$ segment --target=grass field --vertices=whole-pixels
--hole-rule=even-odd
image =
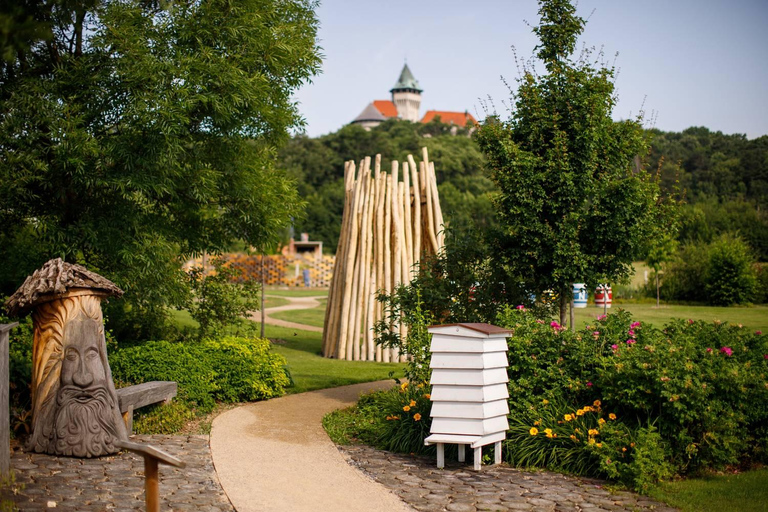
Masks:
[[[680,509],[684,512],[763,512],[768,510],[768,469],[762,469],[738,474],[699,478],[666,483],[651,492],[651,496]]]
[[[319,327],[323,327],[325,315],[327,300],[320,300],[320,306],[316,308],[301,310],[293,310],[270,313],[270,317],[287,321]]]
[[[632,317],[638,321],[645,322],[660,328],[672,318],[680,318],[698,320],[703,320],[709,322],[717,320],[734,324],[741,324],[751,329],[760,330],[768,333],[768,306],[738,307],[718,307],[675,305],[663,305],[657,309],[654,304],[619,304],[608,310],[609,314],[621,308],[631,313]],[[603,313],[603,309],[590,305],[585,309],[575,309],[574,312],[577,326],[587,324]]]
[[[277,307],[285,305],[290,304],[290,300],[282,297],[268,295],[265,293],[264,301],[267,308],[273,307]]]
[[[328,289],[322,288],[292,288],[288,289],[284,288],[273,288],[265,287],[265,295],[295,297],[320,296],[327,296],[328,292]]]

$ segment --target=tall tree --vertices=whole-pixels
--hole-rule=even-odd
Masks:
[[[612,121],[611,112],[616,100],[614,95],[613,70],[590,61],[601,59],[586,48],[577,59],[573,57],[578,37],[586,25],[568,0],[541,0],[539,4],[540,24],[532,29],[540,40],[534,54],[545,67],[543,75],[528,66],[519,78],[511,118],[503,122],[492,116],[479,130],[477,139],[487,158],[491,176],[501,190],[495,205],[506,235],[499,239],[498,255],[511,271],[521,276],[535,294],[551,288],[559,297],[561,323],[565,323],[566,305],[570,302],[572,282],[585,282],[593,286],[600,281],[613,281],[628,275],[633,259],[641,255],[646,244],[661,226],[659,219],[668,213],[668,204],[662,201],[657,181],[638,164],[648,150],[640,119],[618,122]]]
[[[38,0],[0,14],[12,27],[2,39],[5,61],[0,73],[0,243],[0,253],[28,244],[37,248],[33,260],[57,256],[92,267],[122,286],[135,311],[161,311],[166,304],[179,303],[185,293],[180,266],[183,255],[224,249],[235,237],[257,246],[272,242],[301,205],[291,180],[273,167],[276,148],[288,138],[288,129],[303,124],[291,93],[318,71],[320,59],[316,42],[317,21],[312,0],[166,1],[128,0]]]

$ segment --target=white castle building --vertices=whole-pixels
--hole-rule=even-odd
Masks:
[[[405,64],[395,85],[390,91],[392,100],[375,100],[367,105],[363,111],[351,123],[358,124],[368,130],[390,118],[395,118],[415,122],[428,123],[437,117],[444,123],[464,128],[469,120],[474,124],[478,124],[475,118],[467,112],[457,112],[430,110],[420,119],[420,108],[422,91],[407,64]]]

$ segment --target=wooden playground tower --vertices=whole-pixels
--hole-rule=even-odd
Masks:
[[[389,294],[400,284],[409,284],[423,256],[440,253],[444,245],[443,222],[435,176],[434,163],[429,161],[427,150],[422,148],[422,161],[417,163],[410,154],[402,165],[393,159],[389,175],[381,170],[381,155],[376,155],[372,170],[370,157],[361,160],[358,167],[352,160],[345,163],[345,201],[340,235],[326,313],[322,355],[339,359],[390,362],[401,361],[405,358],[394,349],[383,348],[374,344],[373,325],[385,316],[383,305],[375,300],[379,290]],[[403,337],[407,335],[407,326],[393,318],[390,328]],[[402,167],[402,182],[398,177]]]

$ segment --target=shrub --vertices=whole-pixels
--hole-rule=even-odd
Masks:
[[[136,434],[164,434],[168,435],[173,434],[181,430],[186,424],[186,423],[194,418],[195,414],[189,407],[187,403],[180,401],[173,401],[167,404],[158,404],[146,407],[141,409],[136,412],[133,427]]]
[[[715,305],[726,306],[750,302],[754,299],[757,282],[753,268],[754,258],[748,245],[741,238],[724,235],[710,245],[708,265],[708,272],[706,276],[706,287],[710,302]]]
[[[164,341],[150,341],[120,350],[109,357],[113,377],[116,383],[135,384],[158,380],[165,381],[176,381],[178,385],[178,399],[198,408],[202,412],[209,412],[215,406],[214,395],[218,389],[216,381],[216,373],[211,367],[208,361],[198,346]]]

